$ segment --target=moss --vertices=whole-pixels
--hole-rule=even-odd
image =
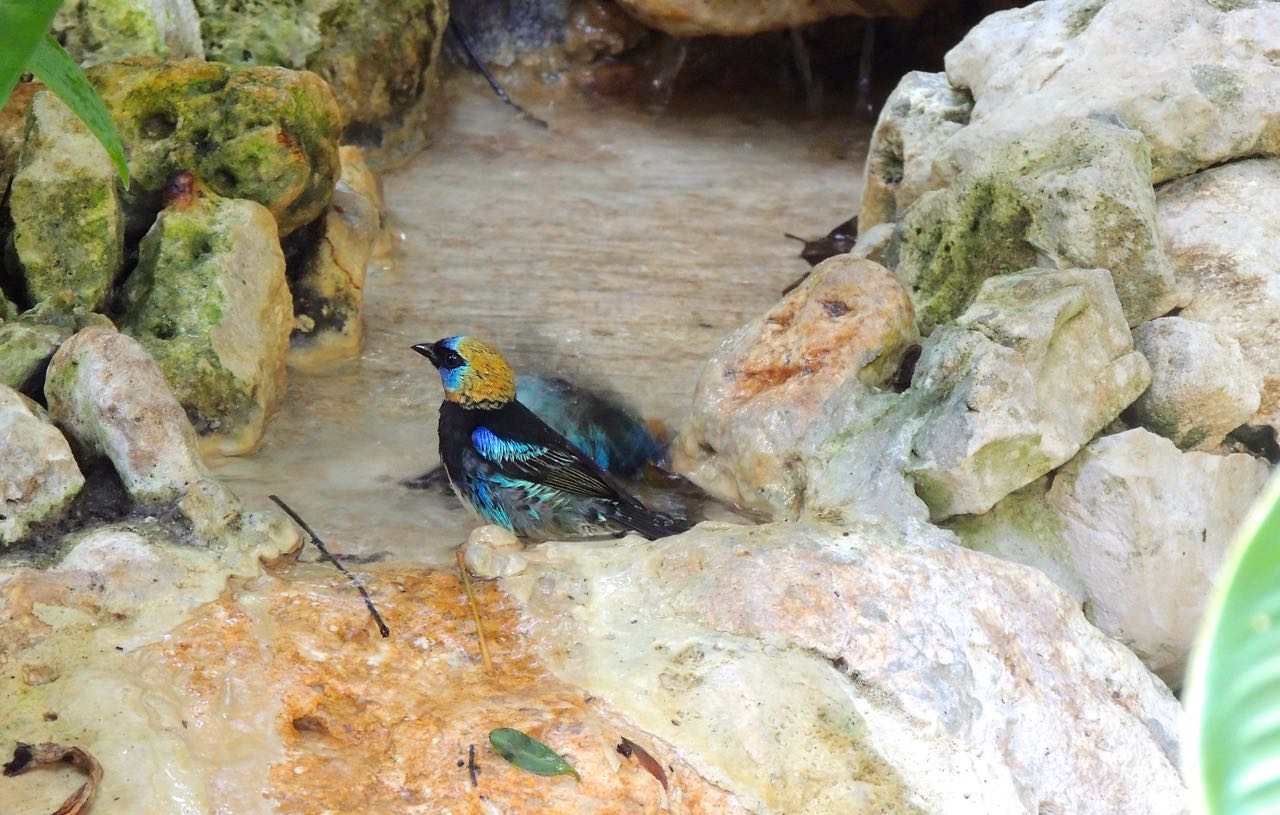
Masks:
[[[73,295],[75,304],[92,310],[100,307],[123,263],[123,218],[114,171],[104,151],[84,125],[56,98],[44,91],[33,99],[26,139],[18,161],[10,192],[9,211],[13,225],[7,254],[23,277],[21,296],[29,303],[38,303],[65,291]]]
[[[1197,89],[1217,107],[1228,107],[1241,99],[1243,92],[1237,74],[1219,65],[1203,64],[1193,66],[1190,70],[1192,79]]]
[[[253,200],[266,206],[277,219],[282,236],[321,215],[339,174],[337,148],[342,116],[329,88],[315,75],[276,68],[244,68],[193,60],[164,63],[150,58],[136,58],[94,68],[88,73],[109,107],[129,154],[133,185],[125,198],[132,229],[141,232],[162,206],[161,193],[170,176],[181,170],[192,170],[201,184],[223,196]]]
[[[52,25],[54,35],[80,63],[89,65],[135,55],[152,55],[166,58],[169,53],[158,25],[151,0],[77,0],[62,6]]]
[[[197,0],[207,58],[238,64],[277,65],[312,71],[329,83],[337,97],[346,125],[344,141],[358,141],[391,155],[421,144],[434,93],[439,53],[448,14],[447,3],[440,0],[392,0],[374,5],[354,0],[300,0],[290,3],[250,0],[230,4],[217,0]]]
[[[1069,14],[1066,21],[1066,28],[1070,37],[1076,37],[1085,30],[1096,16],[1111,0],[1084,0],[1076,5]]]
[[[141,243],[138,267],[126,285],[125,300],[128,313],[120,325],[149,351],[160,367],[198,432],[242,426],[260,409],[254,392],[223,366],[210,336],[222,321],[224,301],[219,279],[225,271],[225,256],[231,248],[215,224],[217,203],[201,202],[186,211],[166,210]]]

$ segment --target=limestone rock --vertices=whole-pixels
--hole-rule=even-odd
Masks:
[[[493,670],[482,667],[468,603],[456,573],[380,566],[370,587],[392,633],[381,639],[347,580],[325,564],[287,565],[256,576],[253,590],[223,589],[226,571],[209,568],[209,549],[154,546],[127,532],[113,531],[82,540],[53,573],[28,571],[0,587],[0,606],[9,636],[0,640],[0,658],[7,665],[45,664],[63,674],[58,681],[36,687],[19,685],[8,669],[0,679],[0,715],[10,729],[44,742],[72,733],[105,767],[96,815],[161,815],[179,802],[191,812],[256,815],[274,812],[455,813],[746,815],[747,808],[698,773],[673,745],[647,734],[606,704],[549,674],[519,630],[519,611],[491,582],[473,585],[488,630]],[[499,725],[523,729],[563,753],[583,779],[539,777],[504,762],[488,745],[487,733]],[[624,736],[640,746],[665,768],[668,791],[635,760],[622,758],[615,749]],[[169,576],[173,565],[186,574],[182,592],[174,592]],[[467,764],[473,745],[478,783],[473,786]],[[15,647],[14,640],[43,637],[40,646]]]
[[[973,101],[968,93],[951,85],[944,74],[913,71],[906,74],[886,101],[873,131],[867,154],[858,224],[860,235],[882,223],[895,221],[922,193],[945,186],[945,181],[936,177],[933,158],[942,142],[968,123]]]
[[[818,265],[804,282],[767,313],[727,339],[705,369],[697,388],[689,427],[677,441],[672,452],[675,467],[703,487],[742,506],[786,513],[796,510],[803,490],[795,472],[796,448],[812,424],[822,416],[824,403],[851,388],[857,391],[886,382],[893,375],[904,351],[916,338],[911,303],[901,285],[879,264],[839,254]]]
[[[251,199],[267,207],[275,218],[282,236],[320,216],[326,207],[339,171],[337,152],[342,115],[326,82],[309,72],[265,67],[240,67],[196,60],[163,62],[153,58],[137,57],[97,66],[87,72],[110,111],[127,149],[132,185],[125,198],[132,228],[143,232],[161,207],[160,194],[174,173],[190,170],[204,187],[224,197]]]
[[[340,171],[340,181],[344,182],[356,193],[371,201],[380,213],[386,208],[382,192],[380,178],[370,167],[364,150],[357,146],[346,144],[339,147]]]
[[[464,561],[470,572],[483,579],[491,579],[510,576],[521,573],[527,566],[527,560],[521,553],[522,545],[514,534],[502,527],[490,523],[472,530],[468,537],[464,550]]]
[[[73,293],[76,303],[92,310],[102,305],[110,286],[122,267],[125,220],[116,186],[116,173],[103,147],[66,105],[48,91],[37,93],[32,101],[25,143],[20,152],[9,197],[9,212],[14,226],[6,247],[11,265],[22,273],[27,298],[36,303],[67,290]]]
[[[111,329],[96,327],[80,331],[58,349],[51,360],[44,388],[52,421],[65,431],[86,457],[103,456],[110,460],[131,498],[145,505],[174,504],[200,529],[211,533],[239,518],[239,505],[234,496],[208,477],[199,456],[195,433],[155,361],[137,341]]]
[[[946,73],[954,87],[968,89],[975,101],[970,124],[947,143],[946,154],[958,169],[977,155],[1033,131],[1059,132],[1083,119],[1114,121],[1141,133],[1150,150],[1151,181],[1158,183],[1241,157],[1280,154],[1280,76],[1275,69],[1275,44],[1280,41],[1280,6],[1269,2],[1212,2],[1180,0],[1152,3],[1141,0],[1052,0],[990,15],[946,55]]]
[[[1205,323],[1237,341],[1245,359],[1262,375],[1261,403],[1256,414],[1248,423],[1265,424],[1280,432],[1280,270],[1275,263],[1280,254],[1280,159],[1252,159],[1210,169],[1160,188],[1158,200],[1160,233],[1180,283],[1190,289],[1192,299],[1179,316]]]
[[[378,161],[397,159],[421,148],[433,116],[441,48],[448,17],[448,4],[442,0],[390,0],[373,5],[357,0],[304,0],[288,3],[255,0],[239,6],[216,0],[195,0],[200,15],[206,53],[210,59],[236,64],[273,65],[315,72],[329,84],[338,100],[345,125],[343,140],[365,146]]]
[[[1214,450],[1231,431],[1242,425],[1256,413],[1259,405],[1259,381],[1256,371],[1246,362],[1236,341],[1208,324],[1179,317],[1167,317],[1144,323],[1133,331],[1135,348],[1148,360],[1152,370],[1151,387],[1134,403],[1134,414],[1141,425],[1171,440],[1183,449]]]
[[[58,430],[49,423],[42,410],[9,387],[0,384],[0,546],[12,544],[22,539],[34,525],[55,519],[70,503],[85,483],[66,440]]]
[[[1076,604],[1037,571],[961,549],[928,525],[901,528],[864,522],[849,527],[783,523],[752,527],[705,524],[688,533],[651,542],[632,537],[610,543],[550,543],[529,552],[530,569],[501,583],[519,602],[551,671],[612,706],[679,751],[698,771],[756,812],[854,813],[887,811],[965,813],[1187,814],[1190,801],[1177,772],[1179,704],[1129,651],[1088,624]],[[1080,744],[1106,744],[1106,750],[1080,749]]]
[[[971,307],[954,324],[941,327],[925,344],[912,387],[929,407],[919,428],[914,432],[907,470],[934,518],[987,511],[997,501],[1067,461],[1148,387],[1151,369],[1136,351],[1106,270],[1033,270],[987,279]]]
[[[290,363],[304,365],[332,359],[358,356],[363,338],[364,287],[366,271],[381,230],[377,204],[340,180],[323,219],[314,231],[314,245],[299,275],[289,281],[295,319],[289,355]]]
[[[1268,465],[1246,454],[1219,455],[1179,451],[1172,442],[1140,428],[1097,439],[1056,472],[1049,488],[1041,481],[997,504],[986,516],[957,519],[952,525],[968,546],[1040,568],[1085,606],[1087,616],[1105,633],[1124,643],[1172,687],[1180,686],[1188,653],[1221,561],[1235,531],[1268,478]]]
[[[27,121],[32,101],[35,95],[44,88],[43,84],[34,82],[19,82],[14,88],[8,100],[0,109],[0,190],[8,189],[27,130]],[[0,221],[0,239],[4,239],[6,234],[6,226]]]
[[[270,212],[252,201],[210,198],[165,209],[141,242],[138,266],[125,285],[126,313],[120,328],[138,339],[153,356],[207,446],[224,454],[239,454],[253,448],[261,437],[267,416],[283,395],[285,380],[285,357],[294,316],[285,276],[285,264]]]
[[[865,17],[896,16],[910,18],[917,17],[928,4],[927,0],[768,0],[762,2],[746,2],[738,0],[620,0],[621,6],[646,25],[680,37],[712,35],[730,35],[737,36],[802,26],[836,16],[857,15]]]
[[[1179,303],[1172,270],[1160,244],[1148,152],[1139,133],[1099,122],[1083,121],[1058,129],[1042,129],[980,158],[947,189],[924,194],[900,221],[894,244],[886,255],[887,264],[912,292],[923,335],[962,312],[985,278],[1038,265],[1057,268],[1102,268],[1110,271],[1129,325],[1163,315]]]
[[[48,298],[20,315],[11,315],[7,322],[0,321],[0,383],[33,396],[43,391],[43,372],[50,358],[60,344],[81,328],[93,326],[113,327],[108,317],[84,309],[72,292],[65,291]]]
[[[10,388],[27,392],[59,345],[70,336],[70,332],[58,326],[10,320],[0,324],[0,383]]]
[[[62,5],[53,22],[52,32],[82,67],[131,56],[142,55],[176,59],[205,58],[200,36],[200,20],[191,0],[75,0]]]

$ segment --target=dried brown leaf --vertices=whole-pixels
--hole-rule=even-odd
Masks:
[[[666,773],[661,766],[644,748],[622,736],[616,748],[617,752],[626,757],[635,759],[640,766],[656,778],[665,790],[669,789]]]
[[[65,800],[52,815],[80,815],[92,801],[102,777],[102,767],[89,753],[78,747],[71,747],[50,743],[31,745],[19,742],[15,748],[13,760],[3,766],[3,774],[7,777],[17,776],[37,768],[60,763],[67,763],[88,773],[88,777],[78,790]]]

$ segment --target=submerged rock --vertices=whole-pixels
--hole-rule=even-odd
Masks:
[[[1245,418],[1248,424],[1266,425],[1280,432],[1280,271],[1275,260],[1280,257],[1280,159],[1250,159],[1207,170],[1161,188],[1158,195],[1159,231],[1180,283],[1190,290],[1190,301],[1179,316],[1208,324],[1238,343],[1244,357],[1262,376],[1260,404],[1255,415]]]
[[[67,433],[85,458],[106,457],[111,463],[132,500],[145,505],[173,505],[196,526],[197,531],[211,537],[239,520],[239,503],[231,493],[209,477],[201,461],[195,433],[155,361],[137,341],[110,328],[86,328],[63,344],[50,362],[45,388],[51,419]]]
[[[979,159],[946,190],[926,193],[905,213],[886,258],[898,277],[910,288],[918,310],[922,335],[964,311],[983,279],[1037,265],[1060,268],[1100,268],[1109,270],[1129,325],[1163,315],[1179,304],[1172,269],[1159,241],[1149,155],[1141,136],[1131,130],[1084,120],[1061,129],[1041,129]]]
[[[0,547],[20,541],[34,525],[55,520],[65,510],[85,483],[66,439],[49,421],[43,410],[9,387],[0,384]]]
[[[1055,474],[1048,489],[1043,481],[1005,499],[985,516],[955,519],[951,525],[967,546],[1040,568],[1085,606],[1087,616],[1105,633],[1128,646],[1173,688],[1181,684],[1187,656],[1216,575],[1232,536],[1269,476],[1269,466],[1251,456],[1181,452],[1169,441],[1145,430],[1137,429],[1097,439]]]
[[[1254,416],[1259,406],[1259,380],[1256,371],[1246,362],[1236,341],[1210,325],[1180,317],[1166,317],[1142,324],[1133,331],[1135,348],[1151,363],[1152,384],[1134,404],[1134,416],[1141,425],[1173,441],[1179,448],[1209,450],[1217,448],[1228,434]]]
[[[110,111],[127,150],[132,183],[125,197],[131,229],[142,233],[162,206],[161,193],[171,177],[181,171],[191,171],[203,187],[225,197],[249,199],[265,206],[275,218],[282,236],[322,215],[339,174],[337,150],[342,115],[326,82],[309,72],[265,67],[239,67],[195,60],[163,62],[152,58],[137,57],[94,67],[87,72]]]
[[[434,113],[441,47],[448,18],[448,4],[442,0],[391,0],[373,5],[357,0],[304,0],[288,3],[253,0],[240,6],[215,0],[197,0],[207,58],[229,63],[278,66],[315,72],[329,84],[337,98],[345,125],[343,140],[363,145],[379,161],[401,158],[423,146]]]
[[[1177,772],[1179,704],[1129,651],[1088,624],[1073,601],[1035,570],[967,551],[925,524],[899,528],[860,522],[849,527],[783,523],[748,528],[705,524],[688,533],[652,542],[550,543],[529,552],[529,569],[501,583],[520,602],[542,656],[556,676],[574,683],[677,749],[703,775],[739,798],[750,811],[823,813],[900,812],[990,813],[1037,812],[1164,814],[1189,812],[1189,799]],[[1080,749],[1080,744],[1106,744],[1106,750]]]
[[[49,91],[36,93],[31,105],[25,142],[19,155],[9,197],[9,214],[14,225],[6,246],[8,258],[25,283],[23,295],[34,304],[64,292],[72,293],[75,305],[98,310],[123,265],[125,218],[117,191],[115,171],[103,147],[76,115]]]
[[[987,279],[970,308],[951,325],[943,326],[926,342],[913,383],[913,394],[926,409],[921,425],[914,431],[906,470],[935,519],[957,514],[986,512],[997,501],[1066,462],[1149,386],[1151,368],[1136,351],[1106,270],[1033,270]]]
[[[138,266],[127,282],[124,293],[126,311],[120,328],[140,341],[153,356],[208,448],[231,455],[251,450],[261,437],[267,417],[284,393],[285,360],[294,314],[286,281],[284,260],[269,210],[251,201],[211,197],[165,209],[141,243]]]
[[[704,370],[697,389],[689,425],[673,447],[673,466],[705,489],[745,507],[786,514],[797,510],[805,488],[797,477],[798,447],[814,423],[822,423],[826,403],[847,393],[886,383],[893,375],[905,350],[916,338],[912,305],[902,286],[879,264],[838,254],[815,267],[811,275],[764,316],[748,324],[726,340]]]

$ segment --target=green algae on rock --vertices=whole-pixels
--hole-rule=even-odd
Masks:
[[[197,0],[207,58],[238,64],[271,65],[314,71],[331,84],[345,118],[344,141],[357,143],[371,151],[371,157],[380,162],[401,158],[422,146],[435,96],[440,49],[448,17],[448,4],[443,0],[391,0],[373,5],[359,0],[301,0],[285,3],[257,0],[231,4],[215,0]]]
[[[985,279],[1034,265],[1108,269],[1130,326],[1166,313],[1178,304],[1173,273],[1158,236],[1149,151],[1140,133],[1094,121],[1079,121],[1060,131],[1034,132],[979,160],[950,187],[923,195],[901,220],[887,259],[899,278],[912,289],[923,334],[963,312]]]
[[[285,276],[285,265],[271,213],[252,201],[211,197],[163,210],[141,243],[138,267],[127,282],[124,290],[125,312],[120,328],[138,339],[155,358],[208,448],[230,455],[246,452],[258,443],[268,414],[284,393],[285,359],[294,314]]]
[[[76,115],[50,92],[41,91],[32,100],[25,140],[19,155],[9,197],[9,212],[14,227],[6,243],[7,262],[22,273],[26,290],[21,294],[34,304],[63,292],[71,292],[75,305],[90,309],[99,309],[123,264],[125,217],[117,191],[115,171],[103,147]]]
[[[112,115],[128,153],[132,186],[124,198],[132,232],[144,231],[161,205],[161,192],[172,174],[190,170],[205,187],[221,196],[254,200],[267,208],[276,219],[281,237],[322,214],[339,174],[338,143],[342,116],[327,84],[313,73],[266,67],[239,67],[193,60],[163,62],[153,58],[137,57],[94,67],[87,72]]]
[[[52,25],[52,33],[83,67],[126,57],[144,55],[175,59],[203,58],[199,21],[191,0],[72,0],[61,7]]]

